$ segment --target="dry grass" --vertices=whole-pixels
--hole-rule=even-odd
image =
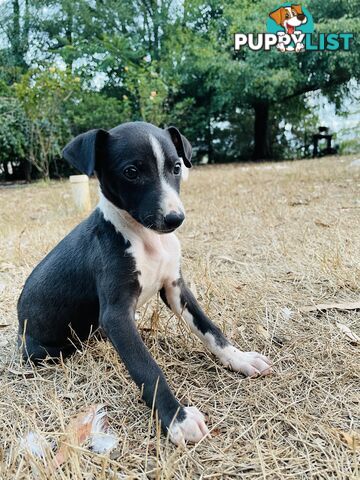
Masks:
[[[62,479],[161,478],[332,479],[355,479],[360,474],[355,451],[346,444],[344,432],[359,431],[360,381],[359,347],[350,343],[336,326],[336,322],[344,323],[359,334],[359,312],[329,311],[320,315],[299,313],[300,306],[337,301],[359,301],[360,260],[360,169],[349,166],[350,158],[324,158],[324,159],[264,165],[230,165],[194,169],[182,193],[188,216],[186,224],[179,232],[183,247],[183,272],[196,288],[200,302],[209,314],[242,349],[264,351],[275,361],[275,374],[270,378],[251,380],[222,368],[169,312],[156,300],[142,311],[139,327],[147,345],[162,368],[178,398],[197,406],[207,415],[213,438],[182,451],[169,444],[150,419],[150,411],[140,400],[138,391],[109,343],[93,342],[62,365],[47,365],[32,372],[19,365],[14,349],[16,325],[16,301],[25,279],[35,265],[80,219],[73,209],[68,182],[1,189],[0,300],[0,324],[10,324],[0,328],[0,479],[50,478],[49,467],[38,460],[37,473],[29,458],[19,453],[18,438],[32,428],[57,439],[70,418],[86,405],[103,402],[108,405],[111,423],[121,439],[119,448],[109,456],[98,455],[79,447],[73,449],[71,459],[56,476]],[[282,310],[285,306],[294,311],[290,319]],[[160,311],[160,322],[156,322],[154,311]],[[91,185],[96,200],[96,182]]]

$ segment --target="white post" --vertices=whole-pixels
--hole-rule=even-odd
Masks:
[[[91,204],[89,186],[89,179],[87,175],[73,175],[69,178],[70,180],[74,202],[77,209],[83,212],[91,210]]]

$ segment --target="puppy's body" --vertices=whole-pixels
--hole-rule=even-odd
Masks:
[[[169,388],[161,371],[142,341],[135,324],[135,310],[158,292],[166,304],[178,315],[182,315],[191,329],[220,360],[224,365],[248,375],[267,374],[271,371],[268,360],[255,352],[243,353],[233,346],[203,312],[182,278],[180,267],[181,251],[179,241],[173,232],[184,220],[184,209],[179,197],[181,169],[180,157],[190,167],[191,148],[186,139],[173,127],[165,131],[148,124],[139,122],[120,126],[108,133],[98,129],[79,136],[64,149],[64,156],[84,173],[90,174],[95,170],[99,179],[101,192],[99,205],[91,215],[58,244],[34,270],[26,282],[18,303],[19,339],[25,357],[37,361],[48,356],[57,357],[71,353],[78,337],[83,340],[100,325],[116,349],[134,380],[142,390],[144,400],[151,407],[154,401],[164,429],[169,431],[170,437],[175,443],[200,440],[208,432],[203,417],[195,407],[182,407]]]
[[[123,236],[117,235],[111,224],[105,220],[100,210],[96,209],[92,214],[64,238],[39,264],[33,271],[26,282],[18,303],[18,314],[21,334],[25,331],[27,350],[34,360],[45,358],[46,354],[57,357],[61,351],[71,351],[75,339],[72,330],[82,341],[99,326],[100,299],[98,293],[98,286],[105,281],[110,272],[116,278],[126,278],[126,289],[133,283],[134,295],[139,289],[134,258],[129,255],[125,257],[126,242]],[[121,295],[121,282],[117,282],[118,295]],[[110,248],[114,253],[110,258],[107,254]]]

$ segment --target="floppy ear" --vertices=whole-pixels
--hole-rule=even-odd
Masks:
[[[274,11],[269,14],[270,18],[272,18],[278,25],[282,25],[283,22],[285,17],[284,7],[280,7],[280,8]]]
[[[77,169],[86,175],[91,176],[96,168],[97,152],[98,154],[102,143],[108,134],[109,133],[102,129],[95,129],[79,135],[76,137],[66,145],[62,152],[62,156],[72,165]]]
[[[301,5],[292,5],[291,8],[295,10],[297,14],[303,14],[303,13]]]
[[[192,152],[192,148],[190,143],[179,131],[176,127],[170,125],[166,130],[170,135],[172,141],[175,147],[179,157],[181,157],[186,167],[191,168],[192,166],[191,160]]]

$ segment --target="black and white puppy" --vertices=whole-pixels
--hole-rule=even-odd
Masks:
[[[65,356],[74,350],[74,335],[82,340],[100,326],[113,344],[133,379],[142,390],[144,400],[151,407],[155,396],[155,405],[163,427],[174,443],[197,442],[208,433],[203,416],[195,407],[185,407],[180,404],[169,388],[162,372],[143,343],[135,324],[135,311],[158,292],[165,303],[175,314],[184,318],[190,328],[225,366],[250,376],[271,374],[270,360],[255,352],[242,352],[232,345],[203,312],[182,277],[180,243],[173,232],[184,221],[184,208],[179,198],[180,180],[184,169],[191,167],[191,144],[174,126],[164,130],[143,122],[134,122],[121,125],[109,131],[98,129],[79,135],[66,146],[63,152],[63,157],[82,172],[90,176],[95,171],[100,184],[100,202],[92,214],[63,239],[38,265],[27,280],[18,302],[19,341],[24,357],[36,362],[48,356],[54,357]]]

